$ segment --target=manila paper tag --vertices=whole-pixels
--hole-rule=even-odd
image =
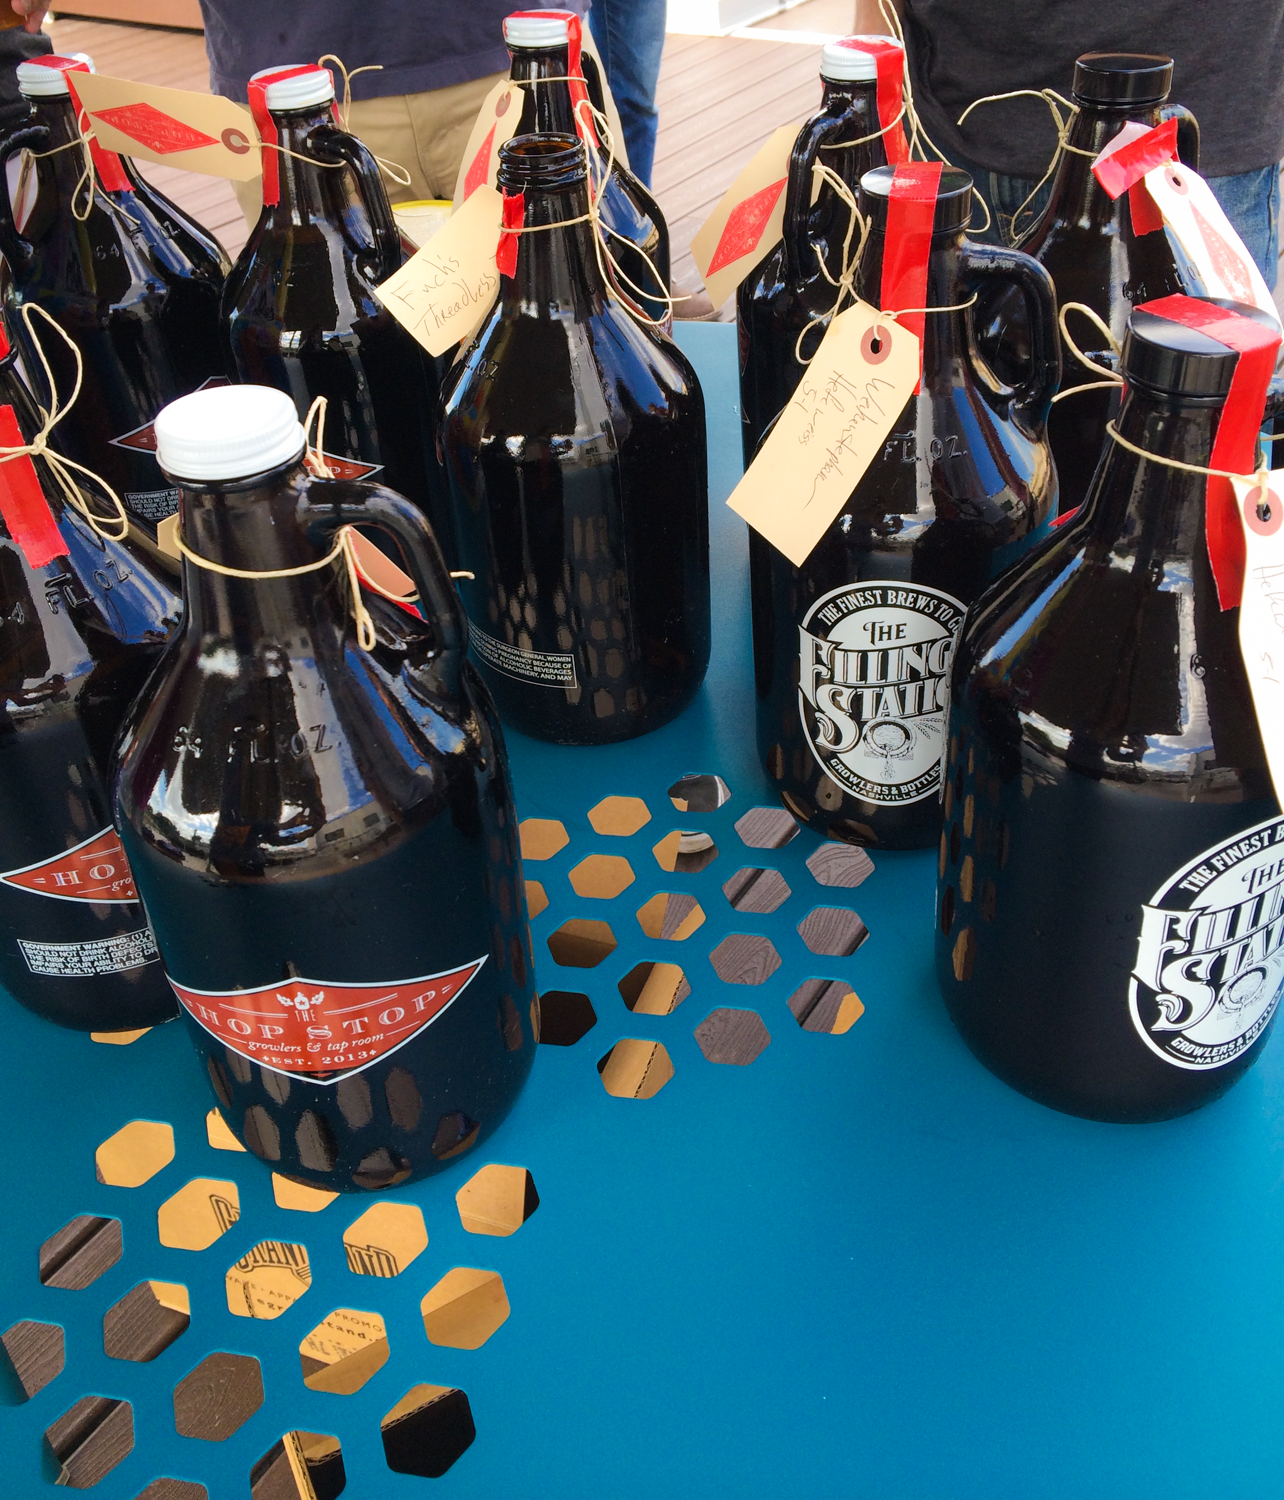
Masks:
[[[1211,297],[1221,296],[1257,307],[1278,321],[1279,315],[1266,283],[1207,182],[1184,164],[1169,162],[1146,173],[1144,182],[1167,227],[1197,268]]]
[[[521,120],[524,103],[524,88],[506,78],[499,81],[486,96],[480,108],[468,140],[460,166],[453,198],[453,206],[457,212],[481,185],[495,186],[500,147],[514,136]]]
[[[776,129],[727,190],[716,209],[692,239],[690,250],[714,308],[718,309],[781,238],[790,157],[801,126],[798,122]]]
[[[1246,562],[1239,623],[1240,647],[1253,698],[1259,728],[1277,798],[1284,804],[1284,471],[1273,471],[1265,499],[1255,481],[1240,479],[1230,480],[1245,535]]]
[[[888,435],[914,391],[920,374],[921,346],[918,337],[864,302],[859,301],[833,319],[796,390],[727,503],[796,566],[801,566],[841,510],[865,471],[880,453]]]
[[[494,257],[501,226],[502,196],[495,188],[483,183],[431,238],[401,268],[375,289],[382,303],[403,326],[434,356],[442,355],[459,341],[470,338],[494,303],[501,281]]]
[[[144,84],[93,73],[67,74],[77,98],[87,112],[98,142],[109,151],[203,174],[247,182],[261,175],[259,137],[248,109],[224,97]]]

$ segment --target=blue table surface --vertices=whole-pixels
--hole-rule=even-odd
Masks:
[[[509,736],[521,816],[561,820],[570,842],[550,860],[526,865],[550,900],[533,925],[540,988],[588,992],[599,1021],[574,1047],[541,1046],[531,1081],[509,1120],[482,1150],[397,1196],[422,1206],[430,1247],[395,1280],[354,1276],[345,1266],[341,1231],[374,1200],[346,1194],[316,1215],[278,1209],[263,1165],[207,1145],[208,1090],[178,1025],[163,1027],[124,1047],[99,1045],[5,1005],[0,1331],[25,1318],[66,1329],[67,1368],[29,1402],[0,1407],[4,1500],[33,1500],[52,1491],[41,1433],[87,1392],[130,1400],[136,1447],[93,1491],[104,1500],[130,1500],[159,1474],[203,1482],[213,1500],[248,1496],[250,1465],[290,1428],[338,1435],[353,1500],[494,1500],[503,1495],[575,1497],[1127,1497],[1275,1497],[1284,1492],[1284,1192],[1284,1045],[1277,1035],[1254,1070],[1220,1103],[1164,1126],[1113,1127],[1060,1116],[1006,1089],[974,1061],[950,1026],[931,974],[933,854],[875,854],[875,872],[855,891],[820,887],[804,863],[819,841],[806,829],[780,851],[745,848],[733,825],[751,807],[777,805],[754,751],[746,528],[723,504],[740,472],[734,328],[683,324],[678,335],[702,378],[709,413],[714,601],[714,661],[699,700],[679,721],[642,740],[608,750],[565,750]],[[478,1437],[442,1479],[394,1475],[384,1461],[378,1419],[419,1381],[466,1390]],[[176,1435],[171,1387],[214,1349],[252,1354],[261,1361],[267,1401],[222,1444]],[[388,1323],[391,1359],[355,1396],[304,1388],[297,1344],[333,1307],[379,1311]],[[431,1346],[418,1313],[421,1296],[454,1265],[499,1271],[513,1311],[477,1351]],[[106,1358],[102,1312],[145,1277],[187,1285],[191,1328],[149,1365]],[[262,1238],[305,1243],[314,1275],[308,1294],[271,1323],[231,1316],[223,1288],[226,1268]],[[82,1292],[40,1286],[37,1246],[78,1213],[118,1217],[125,1237],[121,1262]],[[487,1160],[529,1168],[541,1206],[509,1239],[466,1234],[453,1195]],[[191,1177],[236,1180],[242,1219],[199,1254],[159,1245],[155,1209]],[[177,1158],[138,1189],[97,1183],[94,1147],[136,1117],[173,1123]],[[608,1096],[595,1063],[621,1036],[663,1041],[676,1070],[649,1101]],[[692,1032],[712,1009],[757,1010],[772,1041],[748,1067],[706,1062]],[[844,1036],[802,1031],[785,1002],[807,977],[847,980],[867,1009]],[[668,1017],[629,1014],[615,984],[645,959],[681,963],[693,993]],[[815,958],[795,927],[817,905],[854,906],[872,935],[850,959]],[[731,931],[769,935],[783,962],[760,986],[724,984],[707,955]],[[595,969],[559,969],[544,941],[569,916],[607,920],[619,947]],[[647,939],[634,914],[657,891],[696,894],[707,921],[681,943]],[[769,916],[734,913],[720,886],[743,865],[779,869],[792,895]],[[637,879],[610,901],[576,897],[567,875],[588,853],[625,855]],[[719,856],[698,875],[662,873],[651,846],[676,827],[708,830]],[[733,796],[714,814],[677,813],[665,790],[685,772],[720,773]],[[595,834],[586,813],[610,793],[643,798],[652,820],[629,838]]]

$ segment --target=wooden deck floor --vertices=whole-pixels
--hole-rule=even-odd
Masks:
[[[674,278],[679,290],[692,291],[701,284],[688,252],[690,240],[734,177],[774,128],[811,111],[818,97],[819,45],[778,40],[782,31],[841,30],[840,19],[853,0],[810,0],[763,25],[774,34],[767,38],[670,35],[666,42],[658,92],[660,127],[654,175],[655,192],[668,219],[673,239]],[[51,24],[57,50],[89,52],[100,72],[145,82],[206,91],[209,87],[203,41],[200,35],[65,18]],[[234,257],[248,233],[229,183],[147,163],[140,165],[146,175],[212,231]]]

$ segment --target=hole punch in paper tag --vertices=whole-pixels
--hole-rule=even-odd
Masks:
[[[434,356],[444,354],[457,343],[471,337],[493,305],[501,283],[495,255],[502,212],[502,196],[495,188],[483,183],[433,237],[393,275],[376,288],[377,295],[394,317]]]
[[[1239,637],[1241,652],[1252,695],[1258,724],[1277,798],[1284,804],[1284,471],[1272,471],[1265,494],[1255,480],[1231,479],[1231,483],[1244,533],[1246,552],[1245,580],[1240,608]]]
[[[797,389],[726,504],[796,565],[801,566],[842,508],[870,464],[880,455],[887,437],[918,383],[921,349],[919,338],[860,300],[833,319]]]
[[[67,76],[75,100],[87,113],[99,144],[112,152],[235,181],[250,181],[260,175],[259,139],[248,109],[224,97],[138,83],[99,74],[77,72]]]
[[[1278,321],[1279,313],[1261,274],[1205,179],[1181,163],[1168,162],[1145,173],[1144,184],[1166,227],[1198,269],[1210,296],[1220,296],[1255,306]]]
[[[478,112],[463,155],[453,197],[453,205],[456,212],[480,186],[495,187],[500,147],[516,134],[522,116],[525,99],[523,86],[506,78],[495,85],[486,96]]]
[[[713,213],[692,239],[691,252],[714,307],[720,307],[781,238],[790,157],[803,122],[796,122],[776,129],[733,182]]]

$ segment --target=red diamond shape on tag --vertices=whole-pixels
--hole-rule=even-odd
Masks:
[[[111,903],[135,902],[138,898],[128,863],[118,835],[110,827],[74,847],[33,865],[0,874],[0,881],[34,893],[61,899]]]
[[[382,466],[351,459],[324,452],[323,456],[331,478],[346,481],[361,480],[377,472]],[[311,474],[318,472],[310,450],[305,456],[305,463]]]
[[[100,119],[158,154],[171,154],[219,144],[216,139],[158,110],[149,104],[140,102],[132,105],[114,107],[92,113],[94,118]]]
[[[778,200],[786,185],[787,178],[783,178],[744,199],[735,207],[729,216],[705,275],[710,275],[755,250],[760,242],[765,227]]]
[[[490,158],[496,127],[492,126],[471,164],[465,177],[463,198],[466,201],[476,189],[486,183],[489,175]]]

